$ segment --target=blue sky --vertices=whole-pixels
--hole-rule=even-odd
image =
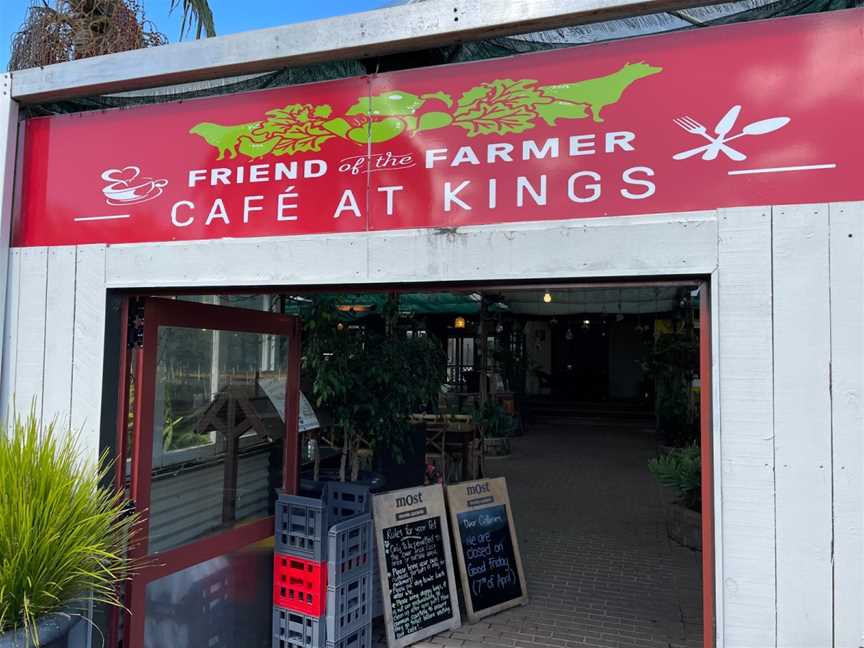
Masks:
[[[217,31],[220,35],[291,23],[301,22],[320,18],[369,10],[391,3],[383,0],[209,0],[214,13]],[[28,0],[0,0],[0,70],[5,70],[8,62],[11,37],[24,20]],[[168,14],[169,0],[143,0],[143,5],[147,17],[173,42],[179,39],[180,13]]]

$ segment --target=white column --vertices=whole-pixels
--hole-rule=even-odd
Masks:
[[[0,356],[4,350],[3,346],[7,287],[7,275],[12,215],[12,201],[15,184],[15,173],[16,151],[18,136],[18,104],[12,98],[12,77],[9,73],[0,75],[0,179],[0,241],[0,301]],[[5,383],[8,379],[0,373],[0,383]],[[0,389],[0,393],[7,394],[8,389]]]

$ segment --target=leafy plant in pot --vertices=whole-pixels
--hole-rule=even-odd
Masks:
[[[672,449],[669,453],[651,460],[648,467],[660,484],[669,488],[675,493],[675,503],[667,509],[666,523],[668,535],[680,544],[696,549],[701,549],[701,449],[695,443],[687,447]]]
[[[10,426],[0,432],[0,593],[0,648],[21,648],[65,646],[65,638],[78,623],[85,622],[84,613],[90,602],[121,607],[117,586],[129,577],[132,565],[126,556],[126,548],[139,518],[126,512],[122,494],[101,485],[109,479],[110,466],[103,454],[96,466],[82,459],[76,435],[58,430],[54,422],[43,424],[32,411],[26,418],[15,417]]]
[[[357,329],[343,325],[345,314],[337,308],[339,296],[321,296],[316,301],[312,314],[306,321],[304,333],[304,368],[312,374],[315,403],[329,413],[343,448],[339,479],[356,480],[358,472],[357,450],[362,439],[367,441],[380,460],[383,451],[399,462],[406,450],[411,429],[409,415],[437,399],[445,377],[446,359],[440,342],[429,336],[408,336],[398,328],[398,298],[392,295],[383,306],[383,329],[370,324]],[[418,468],[422,480],[423,464]]]
[[[661,334],[652,340],[652,348],[647,359],[642,366],[644,373],[653,379],[655,394],[655,408],[658,430],[662,435],[663,441],[667,446],[682,447],[694,441],[698,433],[698,412],[691,411],[690,393],[692,381],[698,374],[698,341],[690,328],[677,333]]]
[[[510,437],[514,435],[517,423],[514,417],[507,413],[499,403],[492,399],[488,399],[472,412],[472,417],[479,428],[483,439],[485,454],[489,456],[505,456],[511,453]]]

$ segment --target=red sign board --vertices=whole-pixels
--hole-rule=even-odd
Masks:
[[[633,39],[475,63],[422,69],[160,105],[32,119],[25,124],[22,189],[13,240],[18,246],[187,240],[436,227],[688,211],[732,206],[863,200],[858,146],[864,139],[864,10],[850,10]]]

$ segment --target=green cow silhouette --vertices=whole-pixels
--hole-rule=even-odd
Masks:
[[[619,101],[624,91],[635,81],[661,72],[662,68],[641,62],[626,64],[616,72],[605,76],[572,83],[558,84],[540,87],[542,95],[556,99],[551,103],[536,105],[536,111],[547,124],[555,127],[557,119],[572,119],[585,118],[589,109],[594,122],[604,122],[601,113],[604,108]]]

